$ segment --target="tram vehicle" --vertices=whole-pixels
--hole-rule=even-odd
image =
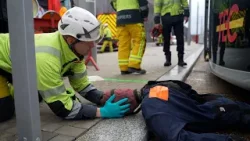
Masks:
[[[250,90],[250,0],[210,0],[209,5],[210,9],[209,16],[209,35],[208,37],[209,41],[208,45],[210,56],[209,64],[213,74],[227,81],[232,84],[247,90]]]

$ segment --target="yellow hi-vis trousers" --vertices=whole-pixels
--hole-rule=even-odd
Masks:
[[[5,97],[10,96],[10,93],[7,81],[7,79],[1,75],[0,76],[0,99]]]
[[[119,66],[121,71],[127,71],[129,67],[137,69],[140,69],[141,67],[141,63],[145,50],[146,44],[146,40],[145,29],[143,24],[139,23],[140,24],[130,24],[119,26],[117,27],[118,39],[118,58]]]
[[[103,52],[104,52],[105,49],[108,44],[109,44],[109,48],[110,52],[113,52],[113,45],[112,41],[105,40],[103,43],[102,47],[100,51]]]

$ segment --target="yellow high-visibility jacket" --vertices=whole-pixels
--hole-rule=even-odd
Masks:
[[[76,118],[78,115],[78,118],[85,118],[83,117],[79,117],[79,112],[83,112],[80,116],[91,117],[95,117],[96,113],[96,107],[94,106],[87,105],[88,108],[82,108],[83,105],[76,99],[74,90],[78,92],[84,97],[93,102],[98,103],[98,98],[99,100],[102,94],[94,94],[90,96],[92,90],[97,90],[94,86],[90,84],[87,75],[86,67],[83,60],[81,60],[75,55],[59,32],[53,32],[55,33],[37,34],[35,36],[36,66],[37,74],[37,85],[38,91],[45,101],[56,115],[65,118]],[[0,34],[0,69],[10,73],[12,72],[12,66],[10,54],[9,34]],[[66,88],[64,84],[63,77],[67,76],[69,78],[69,82],[74,89]]]
[[[179,14],[184,14],[185,16],[189,16],[189,10],[188,1],[186,0],[154,0],[154,12],[155,16],[163,16],[168,13],[172,16],[181,15]]]
[[[111,0],[111,4],[113,8],[113,9],[117,11],[117,25],[129,24],[142,23],[144,22],[144,18],[147,18],[148,16],[149,9],[148,8],[148,4],[147,0]]]
[[[104,34],[106,37],[111,39],[112,37],[112,32],[111,31],[107,26],[104,30]]]

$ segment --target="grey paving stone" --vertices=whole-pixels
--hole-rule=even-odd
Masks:
[[[53,123],[49,123],[43,126],[42,127],[42,131],[53,132],[63,126],[62,124]]]
[[[7,122],[0,123],[0,133],[5,131],[16,126],[16,123],[11,120],[9,121],[5,121]]]
[[[98,123],[96,122],[98,122],[102,119],[95,119],[91,120],[88,120],[80,121],[77,123],[73,125],[73,127],[82,128],[89,129],[90,128],[96,124]]]
[[[58,135],[58,134],[50,132],[42,131],[42,141],[48,141],[54,137]]]
[[[10,128],[7,130],[5,131],[7,132],[15,134],[17,133],[17,128],[15,127],[11,128]]]
[[[11,136],[14,136],[16,134],[5,132],[1,132],[0,136],[0,140]]]
[[[118,119],[109,119],[103,120],[97,124],[79,138],[78,137],[77,141],[146,141],[146,136],[147,132],[143,117],[142,117],[141,113],[138,114],[133,116],[129,116],[124,118]]]
[[[74,126],[72,125],[79,123],[77,122],[81,122],[77,120],[63,120],[58,124],[61,124],[65,126],[69,125],[67,126]]]
[[[15,134],[7,133],[3,133],[3,136],[0,136],[0,141],[17,141],[17,136]],[[1,134],[2,134],[2,133],[1,132]]]
[[[53,138],[48,141],[71,141],[75,140],[75,137],[67,136],[63,135],[60,135],[56,136]]]
[[[84,129],[68,126],[64,126],[55,131],[55,133],[56,133],[68,136],[76,137],[80,135],[86,131],[86,129]]]

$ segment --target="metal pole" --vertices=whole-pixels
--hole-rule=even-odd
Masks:
[[[208,48],[207,41],[208,37],[207,39],[208,35],[207,36],[208,32],[207,34],[208,30],[208,10],[209,0],[205,0],[205,21],[204,26],[205,30],[204,39],[204,58],[206,61],[206,56],[208,52],[207,53]]]
[[[36,76],[36,69],[34,41],[34,28],[32,6],[32,2],[28,0],[7,0],[8,17],[8,21],[10,36],[10,44],[12,68],[13,79],[15,92],[14,99],[15,97],[15,108],[17,124],[17,130],[19,141],[41,141],[40,118],[40,113],[38,100],[38,96]]]
[[[191,35],[191,4],[192,0],[189,0],[189,8],[190,14],[188,24],[188,34],[187,32],[188,36],[188,45],[191,45],[192,36]]]
[[[211,58],[211,51],[212,41],[213,25],[212,27],[213,23],[213,18],[212,20],[213,16],[212,18],[213,14],[212,12],[214,11],[210,8],[212,8],[212,2],[213,1],[209,0],[209,23],[208,21],[209,25],[209,41],[208,45],[209,49],[208,54],[209,52],[209,58]]]
[[[94,12],[93,10],[95,17],[97,15],[96,4],[96,0],[93,1],[94,5]]]
[[[77,0],[76,5],[85,9],[89,11],[94,15],[96,16],[96,0]],[[93,59],[97,62],[97,47],[96,47],[92,48],[92,55]],[[93,65],[90,61],[89,65]],[[96,46],[96,44],[94,45]]]
[[[199,19],[199,2],[197,2],[197,23],[196,34],[197,32],[196,37],[196,43],[198,43],[198,33]]]

